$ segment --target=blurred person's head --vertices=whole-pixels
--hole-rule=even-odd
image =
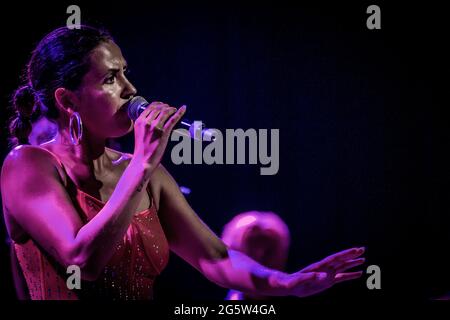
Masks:
[[[58,128],[56,124],[45,117],[41,116],[37,121],[32,122],[32,128],[28,138],[30,145],[39,145],[52,140],[55,136],[57,132]]]
[[[282,219],[276,214],[272,212],[248,211],[237,215],[223,228],[222,239],[227,246],[231,249],[240,251],[245,253],[256,261],[265,266],[279,270],[283,270],[286,264],[290,242],[290,235],[288,227]]]

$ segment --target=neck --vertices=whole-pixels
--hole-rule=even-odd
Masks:
[[[83,163],[87,163],[97,159],[102,156],[105,152],[105,139],[93,137],[87,130],[84,130],[82,139],[78,145],[73,145],[71,141],[70,135],[68,129],[64,128],[59,130],[55,138],[55,143],[56,143],[68,151],[72,154]]]
[[[86,130],[84,130],[82,139],[78,145],[72,145],[68,128],[63,128],[58,130],[57,134],[51,142],[53,146],[57,149],[59,155],[65,159],[68,164],[69,162],[75,170],[80,172],[83,176],[87,176],[91,175],[98,176],[102,175],[111,165],[112,158],[110,159],[107,152],[105,152],[105,139],[95,137]]]

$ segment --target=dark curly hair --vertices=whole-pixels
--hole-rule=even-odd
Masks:
[[[83,77],[89,71],[89,55],[101,42],[113,41],[112,37],[107,30],[82,25],[80,29],[70,29],[66,27],[57,28],[44,37],[33,51],[30,59],[26,66],[22,85],[12,95],[12,107],[15,113],[9,124],[10,136],[10,141],[13,146],[20,144],[28,144],[28,137],[32,129],[32,121],[43,115],[52,121],[57,119],[59,115],[54,98],[54,93],[57,88],[62,87],[72,90],[78,89]]]

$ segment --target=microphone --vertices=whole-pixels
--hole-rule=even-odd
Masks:
[[[187,134],[183,131],[177,130],[175,129],[174,131],[181,135],[188,136],[195,140],[199,140],[214,141],[213,130],[206,129],[204,124],[201,121],[199,122],[196,121],[195,124],[201,124],[201,126],[194,125],[194,122],[188,120],[184,118],[182,118],[175,127],[179,128],[183,128],[188,130],[189,134]],[[126,107],[129,118],[135,121],[143,111],[147,108],[150,103],[144,98],[140,96],[135,96],[128,102]],[[200,134],[195,134],[197,130],[201,130]]]

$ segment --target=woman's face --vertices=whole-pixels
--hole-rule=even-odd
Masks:
[[[75,107],[75,111],[79,112],[81,118],[84,126],[90,134],[100,138],[110,138],[123,136],[132,130],[133,124],[127,115],[127,108],[122,108],[127,101],[137,93],[136,89],[128,80],[126,76],[127,70],[127,64],[123,56],[119,47],[112,41],[102,43],[94,49],[90,56],[90,68],[87,74],[83,78],[81,85],[75,92],[77,97],[77,102]]]

